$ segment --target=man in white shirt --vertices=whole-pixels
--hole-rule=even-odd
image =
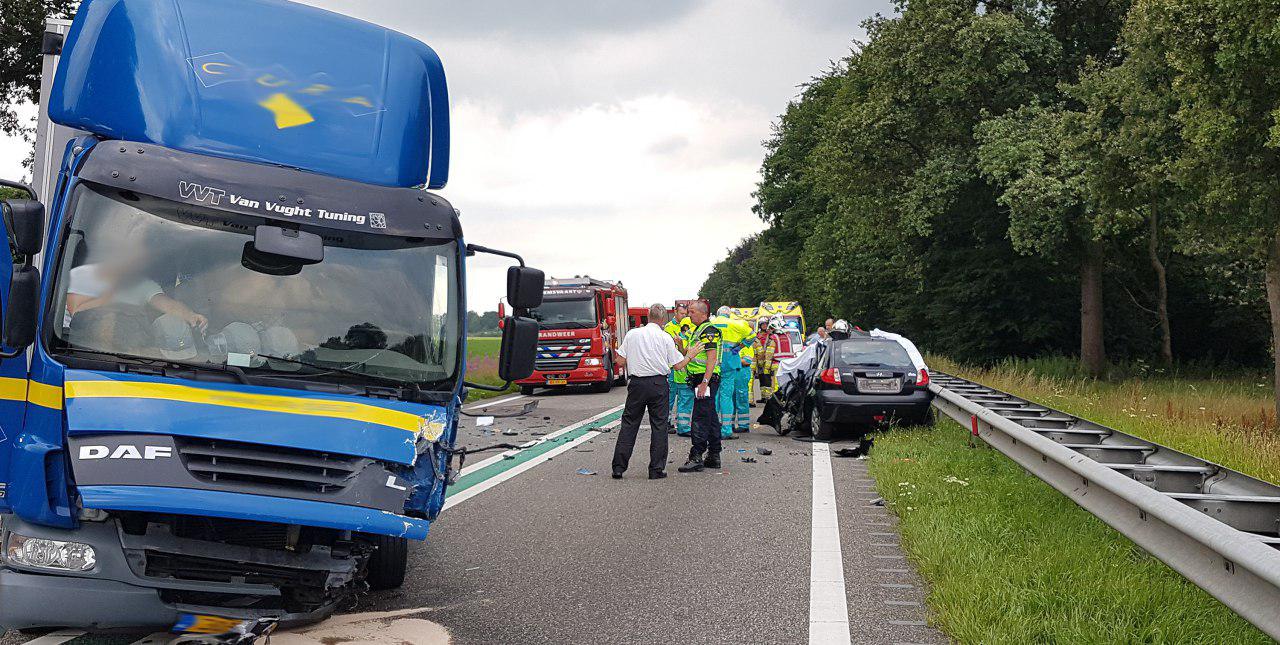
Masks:
[[[669,407],[669,386],[667,378],[672,369],[681,369],[702,350],[702,343],[693,343],[682,356],[677,349],[674,340],[662,327],[668,317],[664,305],[654,304],[649,309],[648,323],[642,327],[630,330],[615,353],[617,362],[625,367],[628,377],[628,393],[612,462],[612,477],[619,480],[627,469],[644,412],[648,410],[651,428],[649,479],[666,478],[665,467],[668,453]]]

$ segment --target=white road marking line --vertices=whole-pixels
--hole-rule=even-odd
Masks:
[[[598,420],[616,412],[625,406],[620,405],[590,418],[575,423],[531,441],[521,444],[522,449],[530,447],[555,438]],[[466,467],[458,474],[462,476],[501,461],[508,455],[517,454],[520,450],[508,450]]]
[[[492,400],[485,400],[473,405],[465,407],[464,410],[468,411],[481,409],[492,406],[517,400],[519,399],[526,398],[526,395],[518,394],[510,397]]]
[[[490,478],[448,498],[442,510],[446,510],[491,488],[541,464],[588,441],[601,434],[599,431],[591,430],[573,440],[558,446],[530,460]],[[610,415],[625,407],[620,405],[595,416],[574,424],[543,438],[544,441],[574,430]],[[478,468],[501,459],[500,455],[475,465]],[[619,424],[620,420],[609,424],[604,427],[614,427]],[[464,469],[463,474],[469,471]]]
[[[67,642],[85,634],[85,631],[73,630],[60,630],[36,638],[25,642],[25,645],[57,645]]]
[[[159,645],[169,643],[179,636],[169,632],[158,632],[149,635],[139,640],[133,642],[129,645]]]
[[[812,491],[811,558],[809,645],[849,645],[851,640],[834,482],[831,465],[829,444],[814,442],[812,453]]]

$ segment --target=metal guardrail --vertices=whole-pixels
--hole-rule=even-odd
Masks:
[[[979,437],[1196,584],[1273,638],[1280,640],[1280,487],[1195,457],[983,385],[942,373],[933,373],[930,388],[936,395],[934,406],[970,429]]]

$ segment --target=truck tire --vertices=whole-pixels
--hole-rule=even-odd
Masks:
[[[371,589],[378,590],[392,589],[400,587],[404,581],[407,569],[408,539],[382,535],[371,535],[369,540],[376,548],[367,565],[366,581]]]
[[[533,394],[535,390],[534,386],[530,385],[521,385],[519,390],[522,395],[528,396]]]
[[[612,359],[606,358],[605,371],[606,375],[604,380],[593,384],[590,390],[595,393],[608,393],[612,388],[615,380]]]

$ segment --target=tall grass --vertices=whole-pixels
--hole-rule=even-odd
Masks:
[[[498,358],[500,346],[500,339],[487,337],[479,338],[472,337],[467,340],[467,356],[466,379],[471,382],[490,385],[499,385],[503,382],[498,378]],[[482,400],[516,390],[514,386],[502,392],[492,392],[474,389],[468,394],[468,401]]]
[[[1116,368],[1106,379],[1091,379],[1084,375],[1073,360],[1062,358],[1005,361],[989,367],[962,366],[941,357],[930,357],[930,364],[938,369],[1020,396],[1272,482],[1280,482],[1280,429],[1277,425],[1270,381],[1263,375],[1249,373],[1219,374],[1207,369],[1184,369],[1165,372],[1141,363]]]
[[[929,584],[928,601],[931,620],[959,643],[1054,643],[1069,644],[1156,643],[1224,644],[1273,642],[1223,605],[992,448],[967,446],[967,431],[948,419],[933,430],[910,429],[891,432],[879,439],[868,463],[886,503],[899,515],[903,546]]]

